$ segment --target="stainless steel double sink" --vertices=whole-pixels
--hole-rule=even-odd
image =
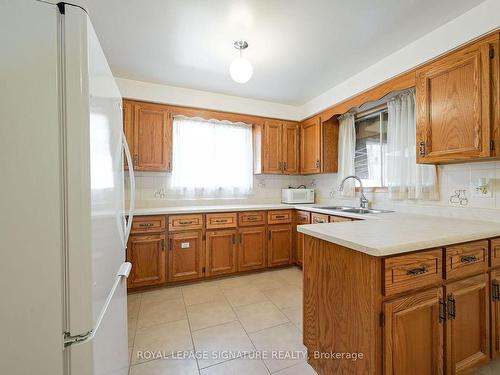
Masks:
[[[318,207],[316,208],[331,211],[335,213],[345,213],[366,214],[372,214],[389,213],[394,211],[385,210],[373,209],[359,207],[339,206],[328,206],[326,207]]]

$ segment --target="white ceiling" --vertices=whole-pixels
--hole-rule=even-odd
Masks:
[[[293,105],[301,105],[393,52],[479,4],[484,0],[238,0],[78,0],[74,1],[87,8],[108,60],[115,75],[119,77],[246,97]],[[244,55],[253,63],[254,75],[248,83],[241,85],[232,81],[228,72],[229,64],[238,54],[231,44],[238,39],[245,39],[250,45]]]

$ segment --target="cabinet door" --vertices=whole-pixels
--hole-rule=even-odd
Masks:
[[[272,267],[275,266],[289,264],[291,259],[292,239],[292,225],[288,224],[284,225],[272,225],[268,227],[268,266]]]
[[[169,243],[168,272],[168,281],[176,281],[196,279],[203,277],[202,266],[203,268],[202,259],[203,240],[201,231],[190,231],[186,232],[181,232],[170,234]]]
[[[126,140],[130,150],[132,156],[134,155],[133,144],[134,139],[133,130],[133,120],[134,112],[133,103],[126,100],[122,101],[123,111],[123,128]],[[127,160],[124,154],[123,161],[124,159],[124,165],[125,169],[129,169],[128,168]]]
[[[165,235],[160,234],[154,235],[134,235],[129,238],[127,250],[127,261],[132,263],[132,269],[128,281],[129,288],[159,284],[165,282]]]
[[[488,274],[483,274],[452,283],[446,286],[447,312],[448,317],[446,333],[447,363],[448,374],[460,374],[469,373],[473,370],[489,360],[490,350],[489,311],[490,303]]]
[[[439,317],[445,313],[442,307],[442,288],[437,288],[384,303],[385,324],[384,329],[384,375],[430,375],[443,374],[443,320]]]
[[[298,123],[284,123],[283,126],[282,158],[283,162],[283,169],[285,174],[299,174],[299,166],[300,162],[299,157],[299,136],[300,130]]]
[[[491,123],[490,112],[491,91],[490,82],[491,66],[489,52],[490,46],[488,42],[480,42],[437,60],[418,70],[416,74],[417,162],[422,163],[433,163],[457,161],[490,156]]]
[[[301,124],[300,153],[300,166],[302,174],[312,174],[321,172],[321,121],[319,117],[314,117],[314,118],[307,120]]]
[[[264,268],[266,265],[266,229],[264,225],[260,227],[255,227],[241,228],[239,232],[239,246],[238,267],[238,271],[241,271]]]
[[[211,276],[216,275],[232,273],[236,272],[236,264],[237,248],[236,239],[237,231],[235,230],[228,230],[206,231],[206,272],[207,276]]]
[[[494,358],[500,356],[500,269],[496,269],[491,271],[491,306],[492,330],[492,354]]]
[[[276,174],[283,174],[282,163],[282,123],[275,121],[266,121],[264,125],[264,148],[263,173]]]
[[[171,171],[172,118],[164,107],[160,105],[141,103],[135,104],[134,123],[133,131],[134,135],[133,157],[136,171]]]

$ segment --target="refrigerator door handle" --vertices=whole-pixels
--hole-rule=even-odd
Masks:
[[[133,162],[129,147],[124,133],[122,131],[122,143],[124,151],[126,156],[129,173],[130,189],[130,197],[128,217],[126,221],[124,243],[125,241],[125,247],[127,246],[128,240],[132,226],[133,214],[135,207],[135,177],[133,167]]]
[[[130,262],[123,262],[120,267],[116,275],[115,281],[97,318],[95,326],[93,329],[85,333],[76,335],[71,335],[70,333],[66,332],[64,336],[64,348],[75,344],[83,344],[88,342],[92,340],[95,336],[100,326],[108,308],[116,290],[122,279],[123,278],[128,278],[132,266]]]

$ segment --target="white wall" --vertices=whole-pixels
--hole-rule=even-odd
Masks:
[[[409,70],[441,54],[500,27],[500,0],[488,0],[474,8],[399,50],[345,81],[306,103],[300,109],[301,117],[304,118],[317,113],[331,106],[370,88],[397,75]]]
[[[142,100],[197,107],[285,119],[298,120],[308,117],[408,70],[460,45],[498,28],[500,24],[500,0],[487,0],[460,16],[420,38],[355,75],[301,106],[294,106],[197,90],[137,81],[121,78],[117,78],[118,85],[124,97]]]
[[[117,77],[116,80],[123,97],[141,100],[157,102],[169,104],[195,107],[232,112],[284,119],[295,120],[300,120],[300,108],[295,106],[288,105],[252,99],[197,90],[131,80]]]

